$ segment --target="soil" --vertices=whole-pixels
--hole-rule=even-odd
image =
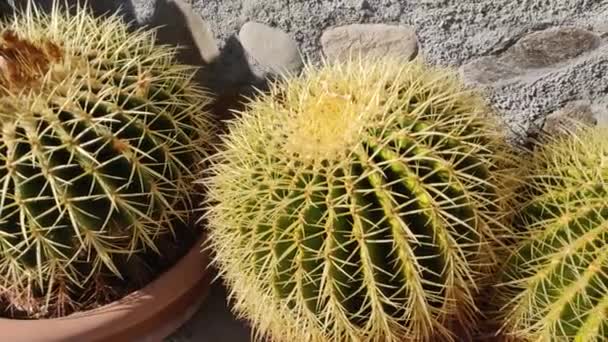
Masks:
[[[192,248],[200,236],[200,232],[188,229],[179,229],[174,236],[165,236],[158,239],[158,247],[161,253],[148,252],[136,255],[130,259],[119,260],[115,261],[123,279],[117,277],[107,270],[101,273],[82,288],[75,291],[66,288],[63,299],[58,297],[49,305],[45,305],[46,297],[33,298],[27,311],[20,308],[14,304],[0,298],[0,317],[14,319],[43,319],[63,317],[75,312],[92,310],[111,303],[124,297],[129,294],[146,286],[171,267]]]

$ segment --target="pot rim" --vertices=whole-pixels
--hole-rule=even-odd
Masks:
[[[210,257],[208,250],[201,250],[201,246],[207,237],[204,233],[191,249],[169,269],[141,289],[133,292],[118,300],[95,309],[74,313],[64,317],[48,319],[24,320],[0,318],[0,334],[3,340],[15,342],[67,342],[136,341],[158,341],[168,336],[194,314],[208,293],[211,280],[209,265]]]

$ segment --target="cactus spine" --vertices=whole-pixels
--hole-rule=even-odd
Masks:
[[[586,128],[550,141],[535,153],[527,183],[527,189],[523,195],[525,199],[517,219],[521,230],[525,232],[523,240],[506,264],[503,279],[503,288],[499,289],[504,307],[505,332],[519,341],[575,341],[579,342],[606,341],[608,337],[608,150],[607,129]]]
[[[203,108],[209,98],[191,83],[192,68],[175,64],[173,48],[155,46],[153,31],[131,32],[116,14],[100,20],[79,7],[74,15],[56,5],[47,15],[30,2],[25,10],[0,25],[0,224],[0,301],[29,317],[56,316],[87,307],[108,294],[107,287],[126,280],[127,264],[139,259],[141,268],[149,264],[143,253],[158,253],[172,243],[170,236],[181,236],[190,220],[192,168],[206,155],[202,148],[210,136],[210,126]]]
[[[230,126],[230,131],[212,162],[211,175],[204,180],[209,189],[210,245],[216,253],[216,262],[230,289],[236,312],[253,321],[258,337],[269,336],[279,341],[388,341],[452,339],[449,328],[453,321],[467,322],[475,315],[475,294],[483,274],[496,263],[491,246],[504,231],[505,204],[512,193],[506,171],[513,159],[480,97],[463,89],[455,74],[417,62],[404,64],[389,59],[374,61],[358,60],[306,70],[308,75],[275,85],[270,94],[259,97]]]

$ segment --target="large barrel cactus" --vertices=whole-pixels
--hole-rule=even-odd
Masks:
[[[519,341],[566,341],[587,342],[608,340],[608,129],[586,129],[552,140],[535,153],[526,189],[522,194],[527,199],[523,203],[516,222],[524,234],[524,238],[519,247],[506,262],[503,277],[503,286],[498,288],[499,297],[506,306],[501,310],[505,320],[505,333]]]
[[[196,166],[206,154],[202,148],[210,133],[207,116],[202,110],[209,98],[191,82],[193,69],[174,63],[174,49],[155,45],[153,32],[131,32],[117,15],[98,20],[82,8],[69,12],[56,6],[47,15],[30,3],[26,9],[0,26],[0,313],[3,306],[28,317],[57,316],[98,303],[131,281],[125,278],[151,266],[152,259],[137,256],[173,251],[179,247],[172,236],[180,236],[189,225],[192,194],[189,186]]]
[[[455,73],[416,62],[404,63],[388,59],[370,61],[355,59],[349,62],[307,70],[306,75],[274,86],[269,95],[260,95],[231,125],[218,154],[212,159],[211,175],[205,178],[209,192],[210,247],[215,251],[215,260],[230,290],[236,312],[253,321],[258,337],[267,336],[279,341],[414,341],[451,339],[454,322],[467,323],[476,312],[475,297],[482,278],[496,262],[493,247],[505,231],[503,221],[512,192],[508,172],[514,159],[483,101],[476,94],[464,90]]]

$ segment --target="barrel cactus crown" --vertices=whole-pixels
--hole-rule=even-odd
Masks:
[[[517,220],[526,236],[506,264],[503,287],[499,289],[504,307],[505,332],[518,341],[575,341],[579,342],[604,341],[608,340],[608,139],[608,129],[586,129],[554,139],[535,153],[525,193],[527,200],[522,206]]]
[[[193,167],[206,155],[202,147],[210,134],[207,116],[202,110],[209,98],[191,82],[193,69],[174,63],[174,49],[155,45],[153,32],[131,32],[117,15],[98,20],[82,7],[71,13],[56,6],[46,14],[30,3],[26,9],[0,25],[0,302],[28,315],[60,315],[108,293],[103,290],[112,284],[103,281],[108,277],[125,282],[124,268],[141,252],[157,253],[163,248],[158,242],[187,228],[192,195],[189,185],[193,177]]]
[[[476,310],[474,299],[482,274],[496,263],[492,247],[503,231],[508,198],[512,193],[507,170],[514,161],[497,127],[480,98],[462,87],[455,73],[416,62],[404,63],[390,59],[368,60],[355,59],[339,64],[327,64],[319,69],[308,68],[306,75],[275,84],[268,95],[260,95],[230,126],[219,152],[212,158],[211,175],[207,176],[210,246],[215,252],[215,260],[230,290],[236,312],[253,322],[259,338],[268,336],[281,341],[390,341],[451,339],[450,324],[454,321],[468,322]]]

